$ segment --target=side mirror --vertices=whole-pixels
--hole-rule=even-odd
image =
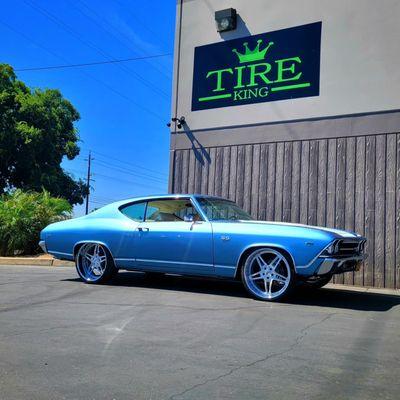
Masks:
[[[193,222],[194,220],[194,214],[187,214],[189,215],[185,215],[184,218],[184,222]]]

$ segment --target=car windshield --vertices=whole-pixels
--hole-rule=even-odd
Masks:
[[[207,217],[210,221],[223,220],[254,220],[251,216],[232,201],[221,199],[216,198],[198,197],[197,200]]]

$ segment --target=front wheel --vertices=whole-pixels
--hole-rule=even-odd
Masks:
[[[274,249],[267,248],[263,248],[254,251],[248,256],[242,269],[242,280],[245,287],[252,296],[260,300],[269,301],[275,301],[279,300],[288,294],[292,288],[294,279],[294,274],[288,259],[280,252]]]
[[[117,271],[115,267],[114,261],[110,253],[106,247],[98,243],[86,243],[80,247],[75,259],[76,268],[79,276],[85,283],[103,283],[108,282]]]

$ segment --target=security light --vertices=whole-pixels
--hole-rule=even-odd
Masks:
[[[235,9],[231,8],[222,10],[215,12],[215,19],[217,27],[217,31],[219,32],[223,32],[232,30],[236,29],[237,21],[237,14]]]
[[[183,128],[182,127],[185,123],[185,117],[183,116],[180,117],[182,118],[175,118],[177,117],[171,118],[172,123],[173,122],[176,122],[177,124],[177,128],[179,129]],[[168,127],[171,127],[171,123],[169,121],[167,124]]]

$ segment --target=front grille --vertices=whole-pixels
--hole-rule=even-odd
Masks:
[[[345,256],[358,255],[363,253],[365,244],[365,240],[339,240],[336,246],[336,250],[335,253],[340,256]]]

